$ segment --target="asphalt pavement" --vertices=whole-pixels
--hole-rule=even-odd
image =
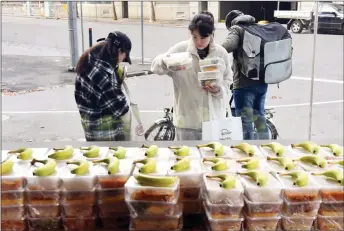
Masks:
[[[68,24],[66,20],[51,20],[27,18],[21,18],[2,16],[2,88],[17,92],[17,94],[8,94],[3,91],[2,102],[2,142],[38,142],[78,140],[83,139],[83,134],[73,95],[73,85],[75,74],[66,70],[70,62],[69,53]],[[319,139],[327,139],[333,137],[343,140],[343,35],[317,35],[314,98],[312,137]],[[309,34],[292,34],[294,50],[293,65],[293,78],[277,87],[271,85],[267,99],[267,105],[275,108],[276,113],[273,119],[282,139],[307,139],[308,132],[310,91],[311,87],[310,82],[311,71],[313,35]],[[157,55],[165,51],[175,43],[188,38],[189,34],[185,26],[161,25],[144,25],[144,56],[146,65],[140,65],[141,51],[140,25],[138,23],[118,24],[107,22],[84,22],[85,36],[89,27],[93,28],[94,38],[105,37],[109,31],[120,30],[126,33],[131,37],[133,44],[132,55],[136,61],[129,70],[133,71],[149,68],[149,61]],[[173,84],[170,78],[163,76],[150,75],[150,76],[131,78],[128,82],[133,99],[139,104],[141,115],[145,128],[149,127],[154,121],[163,115],[161,111],[164,107],[171,107],[173,103]],[[223,25],[219,24],[215,36],[217,42],[221,42],[225,37],[227,32]],[[136,141],[144,138],[135,136]],[[35,91],[27,94],[27,90]],[[84,45],[88,44],[87,37]]]

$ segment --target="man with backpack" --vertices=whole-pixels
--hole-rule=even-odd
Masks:
[[[225,21],[229,33],[222,45],[228,52],[233,54],[233,95],[236,115],[242,118],[244,140],[251,140],[256,138],[253,131],[253,122],[256,129],[258,139],[269,139],[269,132],[264,114],[265,102],[268,84],[277,84],[291,77],[292,65],[291,61],[292,51],[291,37],[287,29],[277,22],[261,25],[255,23],[255,18],[238,10],[233,10],[227,14]]]

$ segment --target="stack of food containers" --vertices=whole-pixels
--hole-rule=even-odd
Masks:
[[[97,165],[97,171],[98,185],[96,190],[98,196],[97,203],[99,214],[100,219],[102,223],[103,228],[110,230],[126,230],[129,226],[130,217],[129,216],[129,210],[125,202],[124,197],[124,186],[129,177],[133,164],[133,159],[127,158],[118,159],[119,163],[119,168],[117,173],[111,174],[108,171],[107,167],[99,165]]]
[[[1,169],[2,173],[1,180],[1,230],[13,230],[24,231],[26,228],[25,212],[24,203],[24,178],[22,173],[26,172],[28,169],[28,165],[24,166],[20,164],[18,160],[15,156],[11,157],[7,156],[7,151],[3,151],[2,160],[6,160],[8,158],[9,162],[8,163],[12,166],[12,170]]]
[[[200,60],[200,69],[202,71],[198,73],[198,79],[202,87],[208,87],[212,84],[221,81],[223,73],[225,69],[225,64],[223,59],[219,58],[206,58],[208,59]]]
[[[180,191],[179,202],[183,204],[183,221],[184,227],[193,227],[202,225],[202,199],[201,195],[202,175],[201,161],[199,152],[197,148],[193,148],[185,146],[179,147],[171,147],[169,164],[168,165],[168,176],[177,176],[180,180]]]
[[[75,149],[73,157],[68,160],[64,160],[65,164],[61,163],[59,167],[59,174],[62,180],[61,193],[61,211],[63,226],[65,230],[95,230],[97,223],[95,206],[96,200],[96,193],[95,189],[96,185],[96,180],[95,173],[92,162],[84,156],[80,149]],[[76,168],[80,171],[75,172]]]
[[[166,230],[181,230],[183,226],[182,215],[183,206],[178,202],[180,191],[180,182],[178,177],[167,176],[168,161],[169,155],[169,149],[158,149],[156,146],[142,151],[142,153],[138,155],[140,159],[136,160],[137,164],[137,168],[134,170],[133,175],[128,180],[125,185],[125,200],[129,208],[131,217],[130,224],[130,230],[153,230],[157,231]],[[151,157],[147,159],[154,161],[142,163],[143,157]],[[170,184],[166,184],[166,179],[172,179],[170,178],[176,179]]]

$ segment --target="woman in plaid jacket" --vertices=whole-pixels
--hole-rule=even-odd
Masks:
[[[118,64],[122,62],[127,62],[131,65],[130,53],[132,45],[128,36],[121,32],[117,31],[109,34],[107,38],[90,48],[82,54],[76,67],[76,71],[77,75],[75,85],[75,92],[74,94],[81,118],[81,122],[84,130],[86,141],[121,141],[130,139],[130,123],[126,123],[125,119],[130,117],[128,101],[122,90],[123,78],[118,73]]]

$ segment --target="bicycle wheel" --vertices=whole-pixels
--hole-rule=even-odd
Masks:
[[[278,138],[278,134],[277,129],[273,123],[269,120],[266,120],[267,125],[269,130],[270,139],[272,140],[276,140]]]
[[[175,128],[173,124],[169,122],[163,122],[159,123],[154,123],[146,132],[144,136],[147,141],[164,141],[162,140],[172,141],[175,139],[175,135],[176,133]]]

